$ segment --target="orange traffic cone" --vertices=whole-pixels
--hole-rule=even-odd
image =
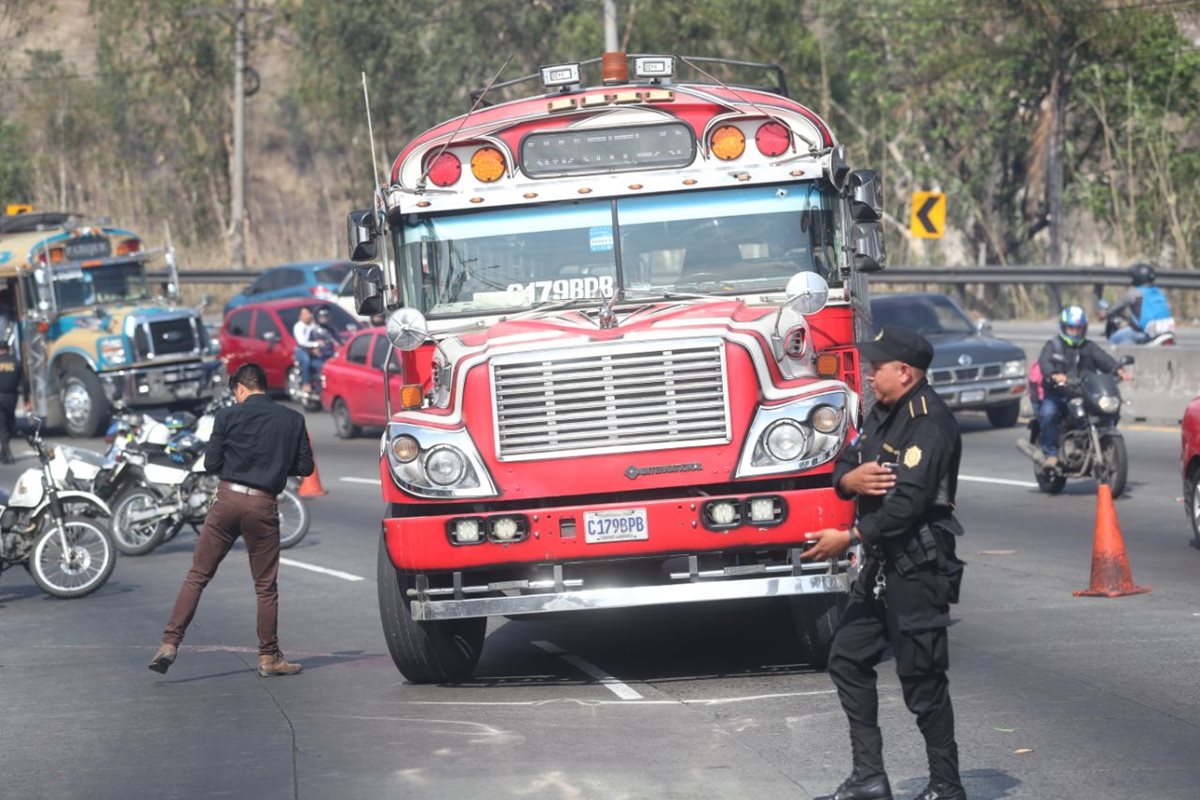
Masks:
[[[314,468],[311,474],[303,478],[299,487],[298,492],[299,496],[304,498],[324,496],[328,491],[323,487],[316,464],[315,453],[314,454]],[[311,436],[310,438],[310,450],[311,448]]]
[[[1110,486],[1100,482],[1098,489],[1098,500],[1094,539],[1090,588],[1073,592],[1073,596],[1114,597],[1151,592],[1151,587],[1134,585],[1128,560],[1114,505]]]

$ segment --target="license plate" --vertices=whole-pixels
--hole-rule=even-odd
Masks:
[[[980,402],[985,399],[986,391],[982,389],[976,390],[969,390],[961,392],[960,397],[960,403],[966,403]]]
[[[641,508],[590,512],[583,513],[585,538],[586,544],[622,541],[648,540],[648,527],[646,510]]]

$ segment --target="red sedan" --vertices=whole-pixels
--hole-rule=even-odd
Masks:
[[[316,301],[306,298],[285,298],[240,306],[229,312],[224,321],[219,336],[221,356],[230,375],[244,363],[256,362],[265,369],[269,391],[286,391],[293,401],[298,399],[300,386],[299,371],[292,365],[295,343],[293,329],[302,308],[308,305],[315,313],[319,308],[328,307],[336,334],[343,340],[360,327],[359,322],[335,303]]]
[[[1200,545],[1200,492],[1197,487],[1200,482],[1200,395],[1188,405],[1183,418],[1181,430],[1182,436],[1182,472],[1184,484],[1184,498],[1188,516],[1198,545]]]
[[[381,426],[388,423],[383,389],[384,379],[384,363],[389,347],[385,327],[374,327],[359,332],[332,358],[326,362],[322,375],[323,386],[321,405],[333,415],[336,435],[345,440],[360,435],[363,426]],[[394,352],[389,370],[392,410],[399,409],[400,390],[405,382],[399,352]]]

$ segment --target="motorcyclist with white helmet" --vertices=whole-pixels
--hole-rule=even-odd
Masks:
[[[1130,380],[1131,376],[1115,359],[1099,346],[1086,338],[1088,320],[1085,311],[1077,304],[1062,309],[1058,321],[1059,333],[1045,344],[1038,359],[1038,364],[1045,389],[1045,395],[1037,411],[1040,425],[1041,465],[1050,469],[1058,465],[1058,446],[1061,421],[1066,412],[1066,406],[1070,396],[1069,381],[1088,371],[1116,374],[1124,380]]]

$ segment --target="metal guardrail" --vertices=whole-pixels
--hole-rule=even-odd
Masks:
[[[966,267],[925,268],[901,266],[888,268],[870,276],[871,282],[905,284],[1033,284],[1058,285],[1087,285],[1092,284],[1127,285],[1130,281],[1128,268],[1089,266],[1050,267],[1046,266]],[[210,269],[195,269],[179,271],[181,282],[196,283],[239,283],[251,281],[262,272],[251,270]],[[1157,273],[1156,285],[1162,288],[1200,290],[1200,270],[1178,269],[1159,269]],[[166,279],[166,270],[149,273],[151,278]]]
[[[1127,285],[1131,282],[1128,268],[1089,266],[1050,267],[1046,266],[1022,266],[1002,267],[988,266],[984,267],[957,267],[937,268],[891,267],[869,276],[870,281],[882,283],[943,284],[1017,284],[1084,285],[1094,284]],[[1200,290],[1200,270],[1178,269],[1158,269],[1156,283],[1161,288]]]

